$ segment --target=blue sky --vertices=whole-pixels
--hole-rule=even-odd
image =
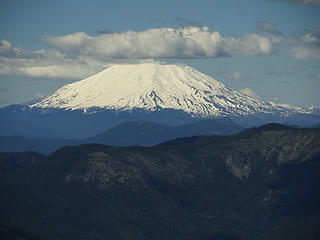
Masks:
[[[33,1],[1,0],[0,14],[0,106],[31,101],[50,93],[65,84],[82,79],[103,69],[110,63],[153,61],[178,62],[190,65],[237,90],[253,95],[263,100],[302,106],[320,106],[320,0],[271,0],[171,1],[49,1]]]

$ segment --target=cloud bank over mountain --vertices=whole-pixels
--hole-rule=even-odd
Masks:
[[[87,77],[101,70],[111,63],[153,61],[152,59],[184,59],[230,57],[243,57],[266,56],[278,54],[280,46],[285,45],[290,46],[292,57],[298,59],[308,59],[315,60],[320,59],[320,46],[319,29],[315,29],[299,37],[292,37],[284,36],[273,24],[261,21],[256,24],[257,32],[245,34],[239,37],[226,37],[217,31],[211,31],[205,26],[195,26],[175,28],[154,28],[139,32],[131,31],[103,33],[93,36],[80,32],[59,36],[52,36],[44,35],[41,40],[47,45],[48,49],[41,49],[34,51],[29,51],[13,46],[8,40],[0,40],[0,75],[19,75],[31,77],[64,78],[77,79]]]
[[[267,55],[271,54],[272,48],[272,42],[266,37],[260,36],[256,34],[247,34],[239,38],[223,37],[218,31],[211,31],[206,27],[188,27],[179,29],[169,28],[149,29],[145,31],[139,32],[128,31],[120,33],[103,34],[98,36],[90,36],[82,32],[61,36],[43,36],[43,41],[50,46],[56,48],[70,56],[76,55],[89,56],[94,56],[99,59],[116,58],[114,59],[129,58],[139,59],[152,58],[211,58],[223,56],[248,56]]]

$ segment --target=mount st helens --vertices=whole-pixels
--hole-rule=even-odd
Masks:
[[[111,65],[100,73],[86,79],[62,86],[61,88],[46,97],[35,102],[24,105],[13,105],[0,109],[0,114],[3,124],[0,129],[0,135],[20,135],[30,137],[48,137],[85,138],[104,131],[125,121],[140,120],[149,121],[176,126],[196,121],[200,119],[229,117],[236,122],[246,127],[259,125],[269,122],[277,122],[302,125],[312,125],[320,122],[319,110],[312,108],[305,108],[262,101],[241,93],[206,75],[189,66],[183,65],[152,63]]]

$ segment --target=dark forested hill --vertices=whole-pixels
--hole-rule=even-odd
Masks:
[[[320,194],[318,188],[320,181],[320,129],[294,129],[275,124],[257,128],[246,130],[236,135],[228,136],[196,137],[182,138],[151,147],[115,147],[93,144],[62,148],[48,156],[30,152],[20,153],[0,153],[0,239],[227,239],[319,239],[320,205]]]

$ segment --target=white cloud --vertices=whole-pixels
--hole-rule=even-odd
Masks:
[[[292,54],[294,58],[299,59],[319,60],[320,58],[320,29],[314,29],[311,31],[306,33],[296,40],[293,45],[291,49],[292,49]]]
[[[29,55],[27,52],[20,48],[12,47],[11,43],[6,40],[0,40],[0,56],[3,56],[13,58],[23,58],[30,57],[32,57],[27,55]]]
[[[283,34],[279,31],[276,29],[276,26],[265,21],[260,21],[256,22],[256,29],[261,32],[274,35],[277,36],[282,36]]]
[[[44,97],[45,95],[42,93],[37,93],[33,96],[37,99],[39,99]]]
[[[222,37],[220,33],[216,31],[211,31],[206,27],[188,27],[179,29],[167,28],[150,29],[140,32],[129,31],[120,33],[103,34],[98,36],[90,36],[85,33],[76,33],[58,37],[56,36],[44,36],[43,41],[50,46],[57,48],[62,51],[71,56],[75,55],[92,56],[102,59],[115,58],[133,58],[137,59],[152,58],[211,58],[223,56],[248,56],[267,55],[271,54],[272,48],[272,42],[266,37],[260,36],[256,34],[247,34],[240,38]]]
[[[269,38],[261,36],[257,34],[249,34],[245,35],[241,38],[236,39],[232,38],[225,38],[221,45],[222,51],[221,50],[221,55],[232,56],[251,56],[270,55],[272,52],[272,42]]]
[[[86,77],[92,75],[96,72],[89,68],[85,65],[81,66],[82,65],[52,65],[50,66],[39,66],[23,67],[19,67],[14,69],[11,72],[17,75],[21,75],[31,77],[57,78],[71,78],[69,79],[77,78],[81,78]]]
[[[43,35],[42,40],[47,44],[62,50],[71,52],[74,51],[79,51],[79,49],[91,40],[94,39],[86,34],[87,33],[81,32],[77,32],[79,33],[70,34],[62,36],[56,37],[58,36],[49,36]]]
[[[0,74],[5,75],[17,75],[31,77],[56,78],[61,78],[78,79],[90,76],[105,68],[107,63],[95,60],[95,59],[79,57],[75,58],[70,58],[58,51],[51,51],[37,50],[34,58],[12,57],[0,56]]]
[[[308,46],[299,45],[292,47],[292,49],[293,57],[297,59],[304,59],[315,60],[319,60],[320,58],[320,48],[315,48]]]
[[[318,36],[314,36],[314,34],[312,33],[308,33],[304,35],[303,34],[302,41],[304,42],[311,43],[315,43],[319,42],[319,38]]]
[[[301,37],[302,42],[308,43],[311,44],[319,44],[320,42],[320,29],[318,28],[317,28],[305,34]]]
[[[124,62],[149,61],[150,58],[207,58],[241,56],[250,56],[269,55],[272,53],[273,43],[268,37],[261,36],[257,34],[246,34],[239,38],[227,37],[223,37],[218,31],[211,31],[206,27],[199,27],[169,28],[160,28],[150,29],[139,32],[129,31],[117,33],[102,34],[95,36],[90,36],[83,32],[75,33],[62,36],[43,36],[41,40],[48,45],[49,50],[42,49],[31,52],[26,51],[20,48],[14,47],[6,40],[0,41],[0,74],[11,74],[32,77],[65,78],[70,78],[77,79],[89,76],[103,69],[112,62]]]
[[[222,75],[227,78],[229,79],[236,80],[242,79],[242,75],[238,72],[223,72]]]
[[[320,0],[273,0],[276,1],[284,1],[295,4],[312,4],[320,6]]]
[[[245,89],[241,89],[238,91],[244,94],[256,99],[260,99],[258,95],[253,90],[249,88],[243,88]]]
[[[316,60],[320,59],[320,29],[314,29],[298,37],[286,36],[275,28],[275,26],[269,23],[264,21],[256,22],[256,27],[258,31],[272,43],[272,47],[274,52],[279,52],[280,50],[276,48],[280,45],[285,45],[290,47],[292,57],[296,59],[312,60]]]
[[[302,36],[298,39],[286,37],[267,22],[260,22],[256,25],[262,32],[261,34],[253,33],[244,35],[240,37],[224,37],[217,31],[211,31],[206,27],[197,26],[180,28],[158,28],[137,32],[131,31],[102,34],[95,36],[91,36],[83,32],[75,33],[62,36],[43,36],[42,40],[48,46],[48,50],[27,51],[18,47],[14,47],[6,40],[0,40],[0,74],[17,75],[32,77],[63,78],[79,79],[92,75],[105,68],[109,63],[116,63],[146,61],[150,59],[185,58],[205,58],[253,56],[270,55],[277,52],[277,47],[282,44],[289,44],[292,48],[292,54],[294,58],[303,59],[319,59],[320,52],[319,41],[319,30],[314,30]],[[241,73],[235,72],[226,77],[237,80],[242,78]]]

